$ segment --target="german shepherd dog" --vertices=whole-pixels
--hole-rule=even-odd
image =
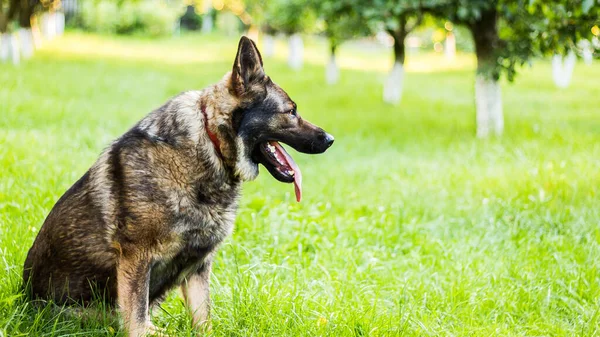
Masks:
[[[242,36],[232,70],[221,81],[200,91],[189,91],[180,94],[149,114],[104,150],[92,167],[60,198],[47,217],[25,260],[23,279],[29,296],[61,304],[90,303],[100,294],[109,304],[117,305],[129,336],[139,336],[156,331],[150,320],[149,307],[160,302],[168,290],[180,286],[195,325],[209,328],[209,279],[212,261],[220,244],[232,231],[242,182],[255,179],[259,172],[258,164],[263,164],[277,181],[294,183],[297,201],[301,199],[301,171],[279,142],[285,143],[300,152],[311,154],[322,153],[332,145],[334,138],[324,130],[299,117],[295,102],[265,74],[261,56],[254,42]]]

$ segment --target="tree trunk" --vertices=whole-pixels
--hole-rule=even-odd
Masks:
[[[295,70],[301,69],[303,65],[303,42],[300,34],[295,33],[289,37],[289,48],[288,63],[291,68]]]
[[[384,91],[383,96],[384,102],[392,104],[397,104],[401,101],[403,89],[404,71],[403,67],[405,60],[405,39],[407,35],[406,31],[404,29],[404,24],[401,20],[401,28],[397,31],[393,32],[394,44],[393,48],[394,50],[394,65],[384,84]]]
[[[266,33],[264,34],[263,49],[264,55],[267,57],[273,57],[275,54],[275,43],[273,35],[271,35]]]
[[[0,5],[0,33],[4,33],[7,31],[8,25],[8,19],[7,14],[3,12],[3,7],[4,6]],[[1,5],[1,1],[0,3]]]
[[[19,11],[19,9],[21,5],[21,0],[10,0],[9,3],[8,11],[7,16],[8,22],[10,22],[17,19],[17,15]]]
[[[588,40],[583,40],[580,42],[580,46],[582,50],[582,57],[586,65],[591,65],[593,60],[593,52],[592,43]]]
[[[60,11],[56,11],[55,13],[56,19],[56,36],[61,36],[64,34],[65,24],[65,16],[64,12]]]
[[[204,1],[204,9],[205,11],[203,16],[202,17],[202,27],[201,31],[206,34],[211,33],[213,29],[213,25],[212,8],[212,0],[208,0]]]
[[[31,20],[33,15],[34,7],[33,2],[26,0],[20,0],[19,21],[19,27],[18,35],[20,43],[21,53],[24,59],[28,59],[33,56],[34,48],[34,44],[31,25]]]
[[[62,36],[64,34],[65,22],[65,16],[64,12],[51,10],[42,14],[41,23],[41,29],[43,37],[48,40],[51,40],[58,36]]]
[[[15,34],[7,33],[2,33],[0,40],[0,61],[7,61],[10,59],[14,65],[18,65],[20,62],[20,56],[18,44]]]
[[[56,36],[56,17],[55,12],[51,11],[50,11],[43,13],[41,19],[41,28],[42,34],[45,40],[53,40]]]
[[[18,32],[19,40],[20,41],[21,53],[24,59],[28,59],[33,56],[34,48],[32,30],[31,28],[20,28]]]
[[[9,54],[9,49],[8,44],[9,34],[7,34],[8,22],[7,15],[3,12],[3,8],[0,3],[0,62],[4,62],[8,60]]]
[[[20,0],[19,21],[19,26],[22,28],[30,29],[31,27],[31,18],[33,14],[34,9],[34,5],[31,1],[25,0]]]
[[[476,105],[477,117],[476,115],[477,129],[477,136],[481,138],[487,137],[490,133],[492,131],[497,134],[501,134],[504,127],[502,108],[501,88],[498,80],[479,74],[476,77],[475,87]]]
[[[201,31],[206,34],[211,33],[213,29],[213,19],[211,14],[204,14],[202,18],[202,27]]]
[[[0,36],[0,62],[4,62],[8,61],[11,50],[9,45],[9,41],[11,37],[11,35],[7,33],[2,33]]]
[[[563,56],[558,54],[553,56],[552,62],[553,74],[553,79],[556,86],[562,89],[567,88],[570,83],[576,60],[576,57],[573,51],[569,51],[567,55],[563,59]]]
[[[337,48],[337,46],[334,42],[330,41],[331,44],[330,49],[330,58],[329,62],[326,67],[326,80],[327,84],[332,85],[337,83],[339,79],[339,69],[337,65],[335,56]]]
[[[394,46],[393,44],[394,51],[394,55],[395,63],[399,63],[403,65],[405,62],[406,53],[405,44],[405,40],[407,35],[403,29],[399,31],[394,35]]]
[[[487,137],[492,132],[499,135],[503,132],[504,124],[500,84],[498,82],[498,76],[495,70],[496,62],[494,55],[499,42],[499,38],[497,28],[497,14],[495,9],[481,13],[481,18],[469,27],[472,33],[474,41],[477,60],[477,73],[475,87],[477,134],[478,137],[483,138]]]
[[[451,31],[446,34],[445,46],[444,50],[446,58],[450,60],[454,60],[456,55],[456,40],[454,35]]]
[[[41,47],[43,43],[43,38],[41,30],[39,16],[33,16],[32,19],[32,35],[34,48],[37,49],[41,48]]]

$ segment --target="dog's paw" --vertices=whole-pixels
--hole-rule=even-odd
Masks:
[[[148,337],[152,336],[157,337],[167,337],[168,335],[166,332],[166,330],[161,328],[157,327],[151,323],[147,323],[147,324],[142,325],[132,329],[130,331],[129,337]]]
[[[199,323],[195,323],[194,326],[196,332],[196,336],[204,336],[209,335],[212,331],[212,325],[209,319],[208,321],[204,321]]]
[[[145,336],[162,337],[166,337],[170,336],[167,333],[166,329],[160,328],[152,324],[150,324],[146,326],[145,332]]]

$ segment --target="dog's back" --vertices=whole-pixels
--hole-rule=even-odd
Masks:
[[[93,291],[90,287],[90,283],[96,283],[97,289],[101,289],[105,294],[99,294],[109,299],[114,297],[116,290],[114,282],[108,282],[115,279],[116,251],[110,247],[106,240],[106,226],[103,220],[100,206],[92,191],[92,181],[93,170],[90,170],[73,185],[58,201],[46,219],[34,243],[27,256],[24,271],[24,282],[33,297],[48,298],[60,303],[66,302],[70,298],[85,301],[92,300]]]

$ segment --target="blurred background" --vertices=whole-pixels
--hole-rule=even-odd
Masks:
[[[477,72],[475,99],[477,108],[477,135],[483,137],[491,133],[501,134],[504,126],[500,88],[497,82],[502,75],[512,82],[519,67],[531,63],[538,57],[552,56],[553,83],[562,88],[569,86],[577,56],[590,65],[600,46],[599,10],[597,0],[573,1],[520,1],[398,0],[394,1],[374,0],[363,1],[357,0],[322,1],[316,0],[133,0],[109,1],[86,0],[1,0],[0,5],[0,59],[15,64],[32,56],[36,47],[63,34],[66,29],[95,33],[154,38],[192,34],[211,34],[215,32],[228,36],[247,35],[260,42],[266,57],[275,55],[275,41],[280,40],[287,43],[289,67],[301,70],[305,55],[303,38],[318,37],[321,43],[327,44],[325,74],[326,82],[332,86],[339,80],[338,48],[344,44],[352,44],[358,49],[382,54],[385,49],[393,61],[383,88],[383,101],[397,105],[402,98],[406,57],[422,53],[444,54],[444,64],[461,65],[456,53],[476,54]],[[375,66],[376,62],[355,65],[362,68]]]
[[[264,59],[266,73],[294,99],[302,116],[336,136],[336,144],[323,155],[309,156],[290,151],[304,172],[303,203],[295,203],[292,186],[276,182],[264,169],[256,181],[245,184],[234,235],[226,241],[218,255],[211,281],[214,335],[221,336],[397,336],[525,336],[593,336],[599,334],[600,290],[600,61],[600,2],[596,0],[571,1],[439,0],[329,0],[220,0],[188,1],[0,0],[0,336],[122,336],[119,325],[106,318],[84,319],[31,305],[21,299],[20,282],[24,258],[52,205],[95,161],[104,147],[148,113],[181,91],[203,88],[220,80],[232,66],[240,35],[255,39]],[[153,314],[155,323],[177,336],[192,335],[193,328],[176,291]]]

